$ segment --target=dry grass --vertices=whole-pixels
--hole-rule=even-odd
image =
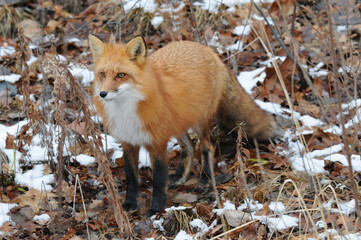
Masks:
[[[338,230],[338,237],[355,231],[343,214],[329,212],[322,204],[333,202],[332,207],[340,210],[340,201],[358,198],[359,187],[355,185],[352,167],[350,167],[348,178],[334,177],[323,174],[310,175],[306,173],[295,174],[292,169],[273,170],[270,163],[263,161],[259,155],[259,150],[256,145],[257,156],[256,161],[251,160],[250,154],[243,141],[243,133],[239,130],[237,146],[237,156],[230,170],[234,172],[235,178],[226,186],[220,186],[221,198],[228,199],[238,207],[245,199],[254,199],[265,205],[273,201],[281,201],[286,207],[285,211],[279,215],[288,214],[298,216],[303,225],[285,232],[265,231],[261,237],[266,239],[318,237],[317,233],[324,233],[327,239],[334,238],[327,230],[331,228]],[[51,92],[51,99],[43,96],[41,108],[30,100],[30,87],[29,69],[25,61],[29,59],[29,51],[21,51],[19,57],[19,66],[24,66],[22,91],[27,116],[33,129],[41,134],[48,149],[52,149],[52,137],[59,137],[58,160],[52,159],[53,153],[49,153],[49,161],[53,171],[57,173],[59,209],[65,206],[62,202],[62,184],[67,165],[62,153],[65,139],[69,138],[75,153],[85,145],[98,162],[99,179],[105,184],[118,229],[113,231],[125,237],[133,238],[132,222],[139,220],[123,212],[118,193],[118,186],[113,177],[114,173],[109,165],[108,156],[102,145],[99,127],[91,118],[92,111],[89,107],[89,97],[84,89],[70,73],[68,67],[57,59],[41,55],[42,63],[40,72],[44,74],[43,92]],[[164,14],[166,21],[156,30],[151,24],[154,13],[143,13],[138,9],[133,9],[126,15],[119,3],[109,1],[105,4],[99,2],[99,8],[105,10],[99,19],[107,23],[96,31],[110,30],[115,38],[125,38],[137,34],[148,35],[150,39],[160,38],[159,43],[154,43],[154,48],[158,48],[167,41],[179,39],[189,39],[205,43],[214,35],[214,31],[227,29],[223,21],[232,19],[228,13],[221,11],[217,14],[192,6],[188,10],[179,12],[176,18],[187,19],[179,27],[177,32],[173,32],[178,22],[173,13]],[[347,43],[350,47],[346,48],[329,29],[332,21],[327,11],[321,20],[316,15],[309,24],[317,28],[318,35],[316,59],[327,63],[328,72],[330,76],[327,83],[338,101],[338,113],[342,117],[335,121],[341,126],[346,125],[340,103],[358,99],[360,91],[358,84],[360,73],[359,48],[352,46],[353,39],[348,39]],[[189,209],[172,211],[163,215],[165,233],[170,239],[182,229],[190,233],[195,233],[189,224],[193,219],[214,220],[216,216],[204,216]],[[292,33],[292,26],[287,20],[287,16],[279,16],[277,24],[292,53],[294,61],[293,85],[298,85],[296,69],[307,62],[300,52],[301,46],[311,53],[312,44],[301,43]],[[257,44],[268,57],[275,56],[275,40],[269,38],[269,28],[263,24],[252,28],[253,40],[247,43],[245,49],[254,48]],[[322,119],[333,125],[335,120],[330,113],[328,101],[319,91],[306,69],[301,68],[301,72],[311,90],[307,96],[318,101]],[[25,16],[19,10],[9,7],[1,7],[0,18],[3,26],[0,30],[4,35],[13,34],[10,29]],[[342,140],[347,146],[344,151],[350,161],[350,154],[360,150],[359,142],[360,136],[359,125],[355,124],[351,129],[342,128]],[[215,232],[212,239],[223,239],[227,236],[245,231],[257,224],[262,225],[258,220],[250,220],[240,226],[230,229],[227,222],[222,222],[225,233]],[[288,92],[282,72],[277,62],[272,62],[286,99],[285,105],[292,109],[297,106],[295,92]],[[298,133],[304,154],[310,152],[299,121],[292,113],[293,130]],[[238,18],[249,20],[256,8],[237,8],[237,18],[232,20],[240,22]],[[237,66],[238,51],[231,56],[222,56],[229,65]],[[27,42],[20,34],[20,49],[27,49]],[[317,228],[316,224],[320,219],[327,223],[324,229]],[[105,229],[103,239],[113,230]],[[310,13],[313,9],[304,9],[299,5],[300,10]],[[47,49],[51,56],[55,54],[55,49]],[[218,42],[225,43],[230,40],[221,38]],[[332,56],[336,48],[340,57]],[[75,125],[79,132],[70,127],[69,124]],[[45,125],[51,125],[50,131]],[[346,71],[339,72],[339,67]],[[309,66],[316,62],[308,62]],[[73,108],[66,104],[72,103]],[[3,177],[0,181],[7,182]],[[328,60],[331,54],[332,61]],[[53,81],[50,85],[48,79]]]
[[[4,6],[0,6],[0,35],[4,36],[5,37],[11,37],[13,38],[17,32],[17,26],[21,21],[25,19],[32,18],[32,16],[27,13],[21,8],[19,8],[7,5],[2,5]]]

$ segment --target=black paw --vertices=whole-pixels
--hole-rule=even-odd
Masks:
[[[135,203],[124,202],[122,205],[123,209],[128,212],[131,211],[133,211],[137,210],[137,204]]]
[[[162,212],[157,210],[151,209],[149,209],[146,214],[146,217],[150,217],[157,214],[157,213]]]
[[[170,174],[168,177],[169,184],[170,183],[175,182],[181,178],[183,176],[175,173],[174,174]]]
[[[201,185],[208,185],[212,182],[211,181],[208,176],[207,176],[203,174],[200,176],[199,183]]]

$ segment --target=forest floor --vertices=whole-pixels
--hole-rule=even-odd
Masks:
[[[9,5],[0,5],[0,239],[179,239],[361,239],[361,145],[361,69],[360,65],[361,21],[361,2],[354,0],[336,1],[289,0],[241,1],[177,1],[153,0],[103,1],[90,0],[86,1],[62,1],[70,4],[56,5],[57,1],[14,1]],[[113,137],[107,134],[92,102],[93,64],[87,38],[92,33],[108,41],[125,42],[137,35],[144,36],[150,54],[170,42],[182,40],[197,41],[212,48],[232,71],[240,83],[262,109],[274,115],[284,132],[280,138],[268,143],[250,143],[244,138],[238,140],[216,130],[211,133],[217,149],[215,171],[221,207],[215,203],[214,193],[196,190],[200,169],[200,154],[197,136],[191,135],[196,147],[194,169],[189,180],[181,186],[168,185],[166,210],[150,218],[145,217],[152,195],[152,172],[148,154],[143,148],[140,153],[140,191],[138,199],[139,211],[124,213],[120,206],[125,194],[125,174],[122,148]],[[169,157],[169,174],[174,173],[180,158],[180,147],[172,138],[168,145]]]

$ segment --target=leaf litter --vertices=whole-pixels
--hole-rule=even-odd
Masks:
[[[29,238],[33,235],[45,238],[57,234],[66,239],[81,237],[111,238],[123,234],[116,227],[119,221],[115,214],[108,190],[103,181],[99,181],[98,161],[88,142],[97,137],[88,134],[89,121],[79,109],[86,104],[92,120],[100,130],[104,154],[110,161],[110,172],[114,177],[122,200],[125,190],[125,177],[121,146],[103,130],[102,122],[97,115],[89,97],[94,76],[91,67],[92,60],[87,44],[87,34],[94,33],[106,39],[120,38],[125,41],[136,34],[144,35],[151,52],[174,40],[187,40],[198,41],[213,47],[236,76],[241,84],[263,109],[274,114],[284,129],[284,135],[273,143],[236,148],[235,139],[214,135],[219,147],[217,160],[223,163],[216,166],[216,176],[233,171],[234,178],[222,183],[218,187],[224,209],[216,209],[212,194],[193,193],[197,181],[168,189],[168,206],[172,209],[159,214],[151,221],[143,217],[151,197],[151,174],[149,157],[145,149],[140,152],[140,181],[139,211],[128,215],[131,226],[142,226],[126,236],[153,239],[161,237],[180,239],[211,238],[225,234],[232,239],[253,238],[284,238],[288,237],[324,239],[334,236],[343,239],[356,239],[361,236],[355,197],[349,177],[352,169],[356,183],[361,181],[360,136],[359,132],[361,115],[359,40],[360,36],[360,3],[350,0],[342,2],[329,1],[333,23],[334,39],[340,59],[336,67],[330,56],[328,15],[326,2],[281,0],[256,3],[266,18],[248,1],[206,1],[170,3],[163,1],[129,1],[121,3],[91,1],[77,9],[48,2],[15,4],[15,9],[43,9],[54,14],[46,13],[43,20],[35,13],[33,20],[24,21],[19,17],[17,26],[28,24],[22,41],[21,36],[11,35],[0,38],[0,67],[0,83],[6,83],[4,91],[0,89],[0,118],[1,193],[0,232],[9,239],[16,237]],[[174,139],[168,148],[170,157],[170,173],[175,171],[181,153]],[[77,100],[65,87],[70,74],[79,85],[83,98]],[[173,197],[190,193],[197,196],[195,202],[182,201],[178,207],[174,207]],[[295,60],[290,58],[272,32],[276,27],[284,43],[291,50]],[[228,211],[243,220],[222,223],[220,216]],[[64,164],[61,183],[57,166],[60,159]],[[63,72],[45,71],[46,65],[51,68],[63,68]],[[196,162],[192,178],[197,178],[200,168]],[[63,190],[60,195],[55,193],[60,182]],[[337,103],[337,90],[341,96],[342,103]],[[340,81],[341,89],[334,87],[335,81]],[[288,100],[285,89],[291,98],[292,106]],[[29,226],[24,232],[19,226]],[[78,175],[81,192],[76,182]],[[224,234],[223,224],[229,229]],[[285,85],[280,83],[280,73]]]

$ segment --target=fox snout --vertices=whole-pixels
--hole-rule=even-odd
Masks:
[[[105,98],[107,96],[108,92],[106,91],[101,91],[99,94],[99,95],[101,98]]]

